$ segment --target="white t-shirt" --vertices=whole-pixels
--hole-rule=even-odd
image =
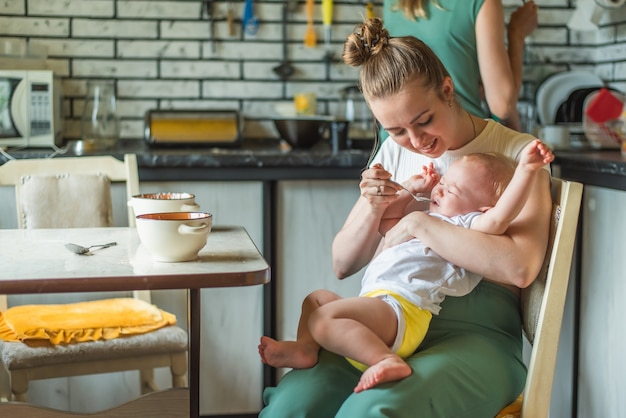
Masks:
[[[376,290],[385,290],[394,292],[421,308],[427,310],[436,315],[440,310],[440,304],[446,296],[463,296],[470,293],[479,283],[481,276],[452,264],[438,255],[416,237],[408,241],[384,250],[373,259],[364,272],[360,296]],[[472,212],[464,215],[458,215],[451,218],[432,213],[429,214],[453,224],[469,228],[475,218],[483,213]]]
[[[446,151],[441,157],[434,159],[425,156],[408,150],[402,147],[390,138],[384,141],[379,151],[371,163],[379,163],[392,174],[392,178],[398,182],[403,182],[412,176],[422,171],[423,166],[433,162],[436,171],[443,175],[452,163],[465,155],[480,152],[498,152],[518,161],[520,152],[530,142],[535,139],[532,135],[518,132],[505,127],[498,122],[488,119],[487,124],[481,133],[472,141],[459,149]]]

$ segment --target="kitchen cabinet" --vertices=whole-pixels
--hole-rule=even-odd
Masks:
[[[332,269],[331,248],[335,234],[340,230],[359,195],[358,179],[326,181],[320,180],[279,181],[277,195],[277,244],[278,248],[275,284],[277,288],[277,328],[278,338],[282,340],[295,340],[302,300],[312,291],[321,288],[334,291],[343,296],[355,296],[359,293],[362,272],[342,280],[337,279]]]
[[[626,357],[623,350],[626,345],[626,279],[626,242],[623,235],[626,230],[626,218],[622,215],[626,204],[626,191],[585,185],[583,203],[581,279],[580,290],[579,356],[578,371],[578,418],[621,417],[626,409]]]
[[[245,413],[257,413],[262,405],[261,392],[263,381],[263,372],[257,349],[258,342],[263,332],[263,288],[259,286],[244,288],[202,289],[201,294],[202,320],[200,379],[200,415]],[[262,223],[263,209],[263,188],[261,182],[249,181],[226,182],[183,181],[177,182],[142,182],[139,189],[143,193],[162,192],[166,191],[191,193],[196,195],[196,201],[202,210],[213,214],[213,223],[223,225],[234,224],[244,226],[258,248],[263,248],[263,227]]]

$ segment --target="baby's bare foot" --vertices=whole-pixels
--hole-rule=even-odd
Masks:
[[[300,369],[313,367],[318,362],[318,356],[319,348],[311,345],[294,341],[278,341],[266,336],[262,336],[261,341],[258,347],[262,362],[274,367],[286,367]]]
[[[375,364],[370,367],[363,373],[359,382],[353,392],[360,392],[371,388],[379,384],[386,382],[400,380],[408,376],[413,372],[410,366],[399,357],[395,355],[392,355]]]

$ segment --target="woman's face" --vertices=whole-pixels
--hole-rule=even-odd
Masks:
[[[451,122],[456,120],[456,107],[450,107],[447,102],[442,100],[435,90],[425,90],[418,79],[409,83],[397,94],[384,98],[370,100],[369,104],[373,114],[394,141],[408,150],[434,158],[441,156],[444,152],[458,146],[452,141],[455,125]],[[452,98],[453,88],[451,79],[446,77],[442,91],[445,97]]]

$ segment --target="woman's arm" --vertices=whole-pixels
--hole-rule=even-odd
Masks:
[[[385,246],[392,246],[416,237],[445,259],[459,266],[479,274],[490,280],[523,288],[531,284],[541,268],[547,246],[550,216],[552,204],[549,183],[549,174],[542,170],[533,184],[533,189],[522,211],[503,235],[491,235],[453,225],[420,212],[411,213],[402,219],[385,237]]]
[[[477,16],[476,29],[478,60],[487,103],[492,114],[502,121],[507,126],[519,130],[519,118],[516,107],[521,87],[524,44],[524,39],[537,27],[537,9],[535,3],[530,1],[513,13],[507,32],[508,48],[504,41],[505,37],[504,11],[501,0],[485,0]]]

